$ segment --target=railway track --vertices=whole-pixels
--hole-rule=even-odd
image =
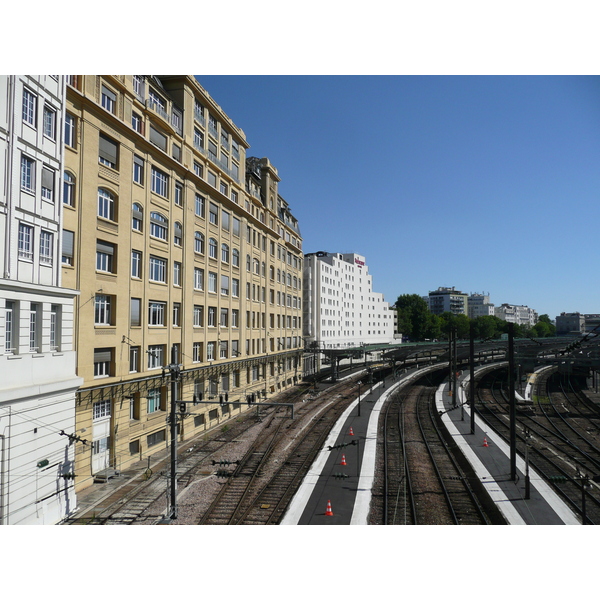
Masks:
[[[199,524],[210,524],[215,523],[241,525],[278,524],[283,516],[287,507],[340,415],[353,400],[356,384],[352,381],[339,384],[331,389],[330,397],[323,404],[323,400],[305,415],[303,420],[298,420],[287,428],[279,428],[269,443],[275,451],[271,452],[255,467],[255,471],[247,470],[245,474],[245,481],[239,484],[234,481],[242,476],[241,472],[234,475],[223,485],[218,501],[209,507],[199,520]],[[260,476],[255,476],[260,469]],[[226,513],[220,516],[219,511]]]
[[[380,511],[382,524],[487,524],[492,522],[486,515],[469,483],[470,473],[465,471],[456,460],[440,426],[434,406],[435,392],[445,374],[436,373],[425,377],[394,395],[385,406],[382,421],[381,469],[383,473],[379,486],[374,489],[374,496],[381,496],[380,509],[375,501],[374,512]]]
[[[557,408],[563,405],[564,398],[558,400],[558,405],[552,406],[556,401],[551,399],[556,392],[549,387],[551,379],[547,376],[539,379],[534,395],[536,401],[534,413],[521,413],[516,416],[516,451],[524,457],[527,444],[531,466],[547,481],[571,508],[576,513],[589,524],[600,523],[600,491],[595,483],[586,488],[581,487],[587,483],[584,474],[597,473],[600,452],[592,447],[575,429],[566,425],[564,417]],[[498,380],[498,374],[491,373],[483,377],[477,384],[478,403],[477,408],[479,415],[488,425],[508,442],[509,436],[509,426],[508,405],[504,380]]]

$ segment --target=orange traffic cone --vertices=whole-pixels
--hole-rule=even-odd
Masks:
[[[331,504],[331,503],[328,499],[327,508],[325,514],[325,516],[334,516],[332,511]]]
[[[342,459],[340,465],[343,466],[347,466],[346,459],[345,460],[345,456],[346,455],[342,454]]]
[[[350,436],[354,436],[353,430],[351,426],[350,428],[349,433]]]
[[[484,436],[483,447],[489,447],[487,440],[486,436],[485,438]]]

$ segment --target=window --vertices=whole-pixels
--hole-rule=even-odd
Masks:
[[[223,195],[227,196],[228,194],[228,187],[226,183],[222,181],[220,183],[220,191]]]
[[[232,265],[235,267],[239,267],[239,260],[240,256],[239,254],[239,250],[234,248],[232,252]]]
[[[5,310],[5,345],[4,343],[5,352],[9,353],[13,353],[16,349],[14,346],[15,339],[14,338],[14,323],[16,322],[15,313],[14,302],[10,301],[6,301]]]
[[[237,309],[232,309],[231,322],[231,326],[235,328],[239,327],[239,310]],[[233,346],[236,348],[237,350],[237,346]]]
[[[108,452],[109,448],[109,436],[101,439],[92,441],[92,451],[93,455],[101,454]]]
[[[61,330],[61,322],[62,306],[53,304],[50,310],[50,350],[54,352],[60,350]]]
[[[116,98],[116,94],[108,88],[102,84],[101,93],[101,103],[102,107],[109,111],[111,113],[115,113]]]
[[[33,193],[35,190],[35,161],[32,159],[22,154],[21,161],[21,189],[25,191]]]
[[[134,203],[132,210],[132,229],[136,231],[143,232],[143,209],[142,205],[138,203]]]
[[[76,146],[75,140],[76,128],[76,124],[75,117],[67,112],[65,118],[65,131],[64,142],[66,146],[73,148]]]
[[[156,369],[162,367],[164,364],[164,345],[150,345],[148,349],[148,369]]]
[[[165,326],[165,311],[166,303],[161,302],[149,301],[148,326]]]
[[[38,344],[39,336],[40,320],[39,316],[40,309],[40,305],[36,303],[31,303],[30,308],[29,342],[29,352],[40,352],[39,342]]]
[[[218,225],[218,208],[215,204],[211,202],[210,204],[209,213],[209,221],[211,224]]]
[[[223,327],[228,327],[228,319],[229,313],[227,308],[221,308],[220,313],[220,326]]]
[[[151,414],[160,410],[161,397],[160,388],[156,388],[148,391],[147,402],[147,413]]]
[[[180,222],[175,222],[174,227],[174,237],[173,241],[174,245],[178,246],[182,246],[182,226]]]
[[[164,99],[151,88],[149,88],[148,93],[148,100],[149,106],[155,110],[164,117],[166,117],[166,104]]]
[[[209,241],[209,257],[212,258],[217,259],[217,242],[214,238],[210,238]]]
[[[98,240],[97,242],[96,261],[96,270],[99,271],[109,273],[114,273],[113,268],[115,265],[114,257],[115,251],[115,246],[112,244]]]
[[[193,326],[196,327],[203,327],[203,317],[204,307],[201,305],[194,305],[193,314]]]
[[[54,186],[55,174],[53,170],[43,166],[42,171],[42,182],[41,197],[46,200],[52,202],[54,201]]]
[[[99,188],[98,193],[98,216],[105,219],[109,220],[114,221],[115,209],[115,197],[112,193],[107,190],[103,188]]]
[[[175,160],[179,162],[181,162],[181,157],[182,151],[180,146],[174,143],[172,145],[172,155]]]
[[[157,194],[163,197],[168,198],[168,176],[164,173],[153,167],[152,168],[152,191]]]
[[[193,362],[201,362],[202,360],[202,342],[193,342],[193,357],[192,355]]]
[[[24,88],[23,93],[22,117],[24,122],[34,127],[36,126],[36,114],[37,96],[28,90]]]
[[[183,204],[183,186],[180,182],[176,182],[175,187],[175,196],[174,201],[175,205],[180,206],[184,205]]]
[[[180,262],[174,261],[173,266],[173,285],[176,286],[181,286],[181,266],[182,266]]]
[[[112,325],[111,296],[107,295],[101,295],[97,294],[95,298],[95,325]]]
[[[117,169],[118,161],[118,143],[103,134],[99,134],[99,163],[113,169]]]
[[[204,237],[202,233],[197,231],[195,233],[194,246],[194,250],[195,252],[200,254],[204,254]]]
[[[233,217],[233,228],[232,230],[233,234],[239,237],[240,233],[240,221],[237,217]]]
[[[214,307],[208,307],[208,319],[207,326],[210,327],[216,327],[216,308]]]
[[[18,239],[18,257],[23,259],[32,260],[33,256],[33,227],[21,223],[19,224]]]
[[[73,265],[73,258],[74,236],[74,232],[67,230],[63,230],[62,241],[62,263],[66,265]]]
[[[196,161],[194,161],[194,172],[199,178],[203,178],[203,166],[199,163]]]
[[[140,157],[134,154],[133,173],[133,181],[143,186],[144,182],[144,160]]]
[[[133,90],[137,96],[143,99],[144,95],[144,80],[143,76],[137,75],[133,75]]]
[[[50,232],[42,230],[40,234],[40,244],[39,251],[40,263],[43,264],[52,265],[53,261],[53,234]]]
[[[217,147],[215,143],[210,140],[209,139],[208,147],[209,159],[214,162],[216,163],[217,161]]]
[[[222,246],[221,250],[222,250],[221,254],[221,258],[222,262],[228,263],[229,261],[229,246],[223,242]]]
[[[130,298],[130,326],[137,327],[141,326],[141,298]]]
[[[196,193],[195,198],[195,212],[196,216],[198,216],[202,218],[204,218],[204,214],[205,198],[199,194]]]
[[[198,128],[194,128],[194,145],[197,149],[202,150],[204,149],[204,134]]]
[[[208,342],[207,345],[207,358],[206,356],[207,361],[211,361],[215,360],[215,342]]]
[[[157,212],[150,212],[150,235],[152,236],[166,241],[168,236],[168,220],[161,214]]]
[[[235,278],[232,278],[232,296],[235,297],[239,297],[239,280]]]
[[[111,416],[111,403],[110,399],[106,399],[108,400],[103,400],[93,403],[93,420],[95,420]]]
[[[204,108],[200,102],[196,99],[195,98],[194,111],[194,118],[200,122],[203,123],[205,122],[204,115]]]
[[[43,116],[43,132],[45,136],[55,141],[56,135],[56,111],[45,105]]]
[[[204,288],[204,270],[199,268],[194,268],[194,289],[197,290],[203,290]]]
[[[142,252],[136,250],[132,250],[131,257],[131,277],[141,279]]]
[[[214,293],[218,292],[217,291],[217,273],[213,272],[209,272],[208,285],[208,291]]]
[[[228,342],[226,341],[220,341],[220,358],[225,360],[228,356]]]
[[[138,114],[134,112],[132,112],[132,128],[137,132],[141,134],[143,134],[143,122],[142,117]]]
[[[150,281],[166,283],[167,260],[153,256],[150,257],[149,273],[149,277]]]
[[[140,346],[130,346],[129,357],[129,372],[132,373],[139,372],[140,368]]]
[[[167,148],[167,136],[161,132],[151,125],[150,126],[150,142],[162,150],[166,152]]]
[[[72,174],[67,171],[64,172],[63,189],[63,203],[69,206],[74,207],[75,203],[75,178]]]
[[[150,447],[166,440],[166,430],[161,430],[161,431],[151,434],[147,436],[147,446]]]
[[[225,275],[221,275],[221,294],[224,295],[229,295],[229,276]]]
[[[101,348],[94,350],[94,378],[110,377],[111,373],[112,353],[112,348]]]

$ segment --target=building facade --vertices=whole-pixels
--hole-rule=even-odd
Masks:
[[[436,291],[429,291],[429,295],[424,298],[428,304],[430,310],[433,314],[440,315],[445,312],[449,312],[456,315],[461,314],[468,315],[468,295],[455,289],[455,287],[439,287]]]
[[[470,294],[468,297],[468,314],[469,318],[474,319],[481,316],[495,316],[495,305],[489,302],[490,297],[486,294]]]
[[[394,342],[394,325],[393,312],[381,293],[374,292],[372,277],[369,273],[365,257],[354,253],[345,254],[322,252],[305,254],[304,261],[304,334],[307,345],[315,343],[323,349],[335,349],[355,347],[365,344],[386,344]]]
[[[504,303],[500,306],[495,308],[495,316],[505,321],[519,325],[530,326],[534,326],[538,320],[538,316],[536,311],[526,306],[518,305],[512,305]]]
[[[0,281],[0,369],[2,376],[0,391],[0,524],[55,524],[77,507],[74,489],[74,447],[71,443],[75,428],[75,393],[82,381],[76,375],[76,363],[73,342],[73,309],[76,290],[61,287],[61,255],[63,146],[62,142],[65,85],[63,76],[0,76],[0,177],[3,183],[0,198],[0,229],[4,235],[0,250],[2,273]]]
[[[246,158],[248,146],[244,132],[235,125],[193,76],[84,76],[69,76],[65,118],[65,142],[63,280],[81,293],[76,313],[78,373],[85,381],[77,396],[77,434],[89,442],[76,444],[77,485],[81,489],[112,469],[119,470],[162,449],[168,440],[169,374],[172,352],[181,369],[178,399],[186,402],[186,412],[178,422],[178,440],[185,441],[245,410],[249,398],[266,398],[301,380],[302,282],[302,243],[298,224],[278,190],[279,174],[267,159]]]
[[[586,327],[586,316],[578,312],[568,313],[563,312],[563,313],[556,317],[556,335],[564,335],[573,334],[578,335],[584,332]]]

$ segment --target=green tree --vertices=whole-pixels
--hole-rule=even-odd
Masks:
[[[441,323],[441,330],[443,335],[447,338],[449,338],[451,329],[454,328],[458,339],[468,339],[470,335],[470,320],[465,314],[454,314],[450,312],[445,312],[440,315]]]
[[[398,313],[398,330],[412,341],[422,341],[429,336],[428,331],[435,328],[426,302],[422,297],[416,294],[405,294],[398,297],[395,306]]]

